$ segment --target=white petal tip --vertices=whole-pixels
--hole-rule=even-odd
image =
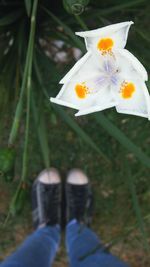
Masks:
[[[133,24],[135,23],[132,21],[125,21],[127,22],[123,22],[115,24],[110,25],[100,28],[94,30],[86,31],[79,32],[75,32],[75,34],[81,37],[92,37],[97,35],[102,31],[103,33],[108,30],[118,30],[123,27],[132,25]]]
[[[55,98],[51,97],[50,99],[50,103],[51,102],[55,103]]]
[[[75,114],[75,118],[76,117],[87,115],[90,113],[91,113],[93,112],[89,109],[84,109],[86,110],[82,109],[84,110],[80,110]]]
[[[145,78],[146,83],[148,80],[148,73],[146,71]]]
[[[60,99],[57,97],[55,98],[51,97],[50,100],[51,102],[56,104],[64,106],[75,109],[78,109],[78,107],[74,104],[70,102],[68,102],[64,100]]]
[[[62,78],[59,82],[59,84],[64,84],[65,82],[64,78]]]

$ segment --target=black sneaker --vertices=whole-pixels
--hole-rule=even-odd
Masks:
[[[73,169],[69,174],[67,178],[66,187],[66,217],[67,223],[74,219],[89,226],[91,222],[92,217],[93,205],[93,199],[91,190],[87,176],[80,170],[76,169]]]
[[[35,229],[40,226],[43,225],[51,225],[51,226],[62,223],[61,222],[61,180],[59,174],[57,170],[53,168],[47,170],[45,170],[41,172],[33,184],[32,189],[32,209],[33,221],[33,225]]]

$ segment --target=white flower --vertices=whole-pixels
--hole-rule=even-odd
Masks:
[[[117,111],[121,113],[131,114],[140,116],[150,118],[150,97],[144,81],[147,81],[147,72],[141,63],[127,50],[123,49],[125,45],[129,28],[132,22],[125,22],[101,28],[97,30],[80,33],[79,35],[85,37],[88,51],[74,66],[65,76],[60,82],[60,83],[64,84],[56,98],[51,98],[51,101],[58,104],[74,108],[80,111],[76,112],[76,116],[83,115],[115,106]],[[110,47],[110,40],[113,40],[113,47]]]

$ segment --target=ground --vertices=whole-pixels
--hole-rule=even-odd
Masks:
[[[65,180],[67,171],[73,167],[80,167],[87,173],[90,179],[94,193],[95,199],[95,207],[93,219],[93,228],[101,238],[102,242],[110,245],[110,249],[113,253],[129,263],[134,267],[149,267],[149,257],[143,235],[141,226],[137,218],[137,212],[133,205],[130,185],[126,172],[126,165],[124,166],[125,157],[130,160],[126,163],[130,166],[135,187],[143,218],[147,218],[144,222],[145,231],[148,237],[150,232],[149,223],[149,190],[148,179],[149,173],[147,169],[142,167],[132,154],[123,149],[113,138],[104,133],[104,129],[99,129],[95,123],[92,123],[92,118],[79,120],[79,124],[83,126],[86,131],[95,138],[96,142],[111,160],[111,164],[107,163],[102,157],[87,145],[61,120],[59,116],[56,116],[54,124],[51,124],[51,118],[48,126],[49,132],[49,138],[51,165],[59,168]],[[9,204],[19,179],[18,166],[20,165],[19,160],[20,155],[17,156],[16,171],[12,181],[6,181],[2,176],[0,182],[0,194],[1,198],[0,207],[0,219],[1,223],[0,232],[0,259],[2,260],[13,251],[24,239],[28,234],[32,232],[32,224],[30,200],[30,191],[32,183],[38,173],[43,167],[41,156],[38,152],[37,141],[33,140],[30,150],[33,152],[36,146],[36,153],[34,159],[29,160],[29,168],[28,179],[29,183],[26,198],[20,212],[10,217],[5,225],[4,224],[8,211]],[[62,247],[57,256],[54,267],[67,266],[67,259],[63,243]],[[133,119],[130,117],[127,118],[128,126],[126,123],[121,125],[119,119],[124,117],[121,117],[116,120],[125,131],[127,127],[132,127]],[[137,119],[137,135],[141,133],[141,129],[142,119]],[[145,142],[149,142],[148,132]],[[116,116],[112,111],[111,117]],[[134,129],[130,133],[134,135]],[[106,115],[110,116],[108,111]],[[147,237],[148,242],[150,241]]]

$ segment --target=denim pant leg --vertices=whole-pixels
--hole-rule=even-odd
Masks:
[[[50,267],[54,259],[56,252],[58,248],[60,237],[60,227],[58,226],[47,226],[37,230],[31,234],[15,252],[10,256],[3,261],[0,265],[0,267]]]
[[[79,224],[76,220],[75,220],[68,224],[66,231],[66,244],[69,257],[70,265],[72,267],[128,267],[128,265],[124,263],[116,257],[112,255],[112,254],[105,251],[99,239],[95,233],[84,225]]]

